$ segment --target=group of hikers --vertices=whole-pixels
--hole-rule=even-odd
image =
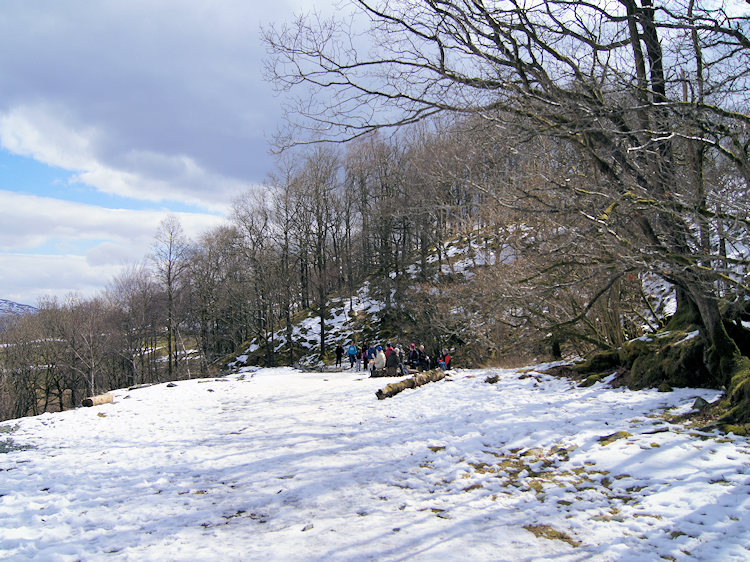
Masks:
[[[400,344],[393,346],[389,342],[385,346],[363,343],[359,348],[354,342],[350,342],[346,349],[340,343],[336,349],[336,366],[341,368],[344,355],[348,357],[350,369],[370,371],[371,376],[405,376],[409,374],[409,369],[416,371],[430,370],[432,364],[431,359],[425,351],[425,346],[411,343],[406,353]],[[435,364],[441,369],[446,370],[450,368],[452,358],[448,350],[443,350]]]

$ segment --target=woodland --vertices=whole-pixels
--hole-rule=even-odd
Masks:
[[[266,70],[287,106],[288,124],[277,136],[278,163],[263,189],[238,196],[226,224],[188,241],[176,217],[166,217],[155,236],[152,254],[117,277],[100,297],[41,302],[38,313],[12,318],[1,334],[0,420],[75,406],[84,396],[113,388],[207,374],[243,351],[249,339],[263,344],[256,358],[263,365],[293,365],[306,353],[330,359],[325,333],[330,295],[349,296],[366,280],[385,310],[369,336],[415,338],[435,349],[455,345],[467,366],[540,358],[590,358],[576,369],[594,374],[619,370],[632,386],[687,385],[727,389],[723,417],[738,423],[750,422],[750,217],[750,111],[750,25],[746,4],[740,2],[620,0],[606,2],[450,0],[352,0],[336,15],[327,18],[314,13],[263,31],[270,54]],[[493,259],[476,266],[469,276],[452,273],[445,249],[448,242],[492,250]],[[291,332],[301,313],[312,308],[320,318],[320,341],[314,349],[295,344]],[[677,305],[665,310],[653,287],[667,288]],[[668,332],[681,335],[648,342],[644,335]],[[273,346],[273,335],[282,331],[291,345]],[[676,346],[691,329],[700,333],[689,345]]]

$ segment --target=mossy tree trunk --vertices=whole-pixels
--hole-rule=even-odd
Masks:
[[[712,295],[693,295],[693,300],[699,311],[701,322],[701,332],[704,338],[708,343],[705,361],[709,371],[717,377],[724,385],[728,385],[736,367],[736,361],[741,355],[738,347],[729,335],[724,327],[723,320],[717,301]]]
[[[750,359],[741,355],[739,348],[733,339],[729,335],[725,327],[723,318],[716,299],[709,296],[698,295],[693,297],[701,318],[701,330],[707,343],[704,361],[710,373],[717,377],[728,390],[728,396],[730,411],[727,417],[731,420],[743,423],[750,423]]]

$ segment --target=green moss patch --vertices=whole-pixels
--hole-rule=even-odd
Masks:
[[[736,422],[745,423],[750,423],[750,360],[746,357],[741,357],[736,359],[729,387],[728,396],[729,402],[731,409],[726,419]]]
[[[599,353],[594,355],[582,363],[571,368],[574,371],[583,374],[590,374],[588,373],[598,374],[609,370],[613,370],[620,365],[621,361],[618,350]]]
[[[579,387],[589,387],[601,381],[603,377],[599,374],[595,374],[587,377],[584,381],[579,384]]]

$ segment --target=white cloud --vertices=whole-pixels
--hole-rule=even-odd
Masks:
[[[0,287],[2,297],[24,303],[35,304],[42,295],[62,296],[73,291],[88,297],[102,289],[126,264],[139,262],[149,253],[157,228],[168,213],[163,211],[111,209],[67,201],[0,191],[0,237]],[[207,230],[224,222],[224,217],[193,213],[171,213],[178,217],[187,236],[194,239]],[[60,255],[49,253],[47,246],[75,247],[87,243],[94,246],[85,251]]]
[[[92,144],[96,141],[97,133],[95,129],[73,131],[66,125],[60,115],[65,110],[61,108],[43,107],[19,106],[0,115],[0,145],[12,153],[33,158],[45,164],[70,170],[85,169],[93,165]]]
[[[136,263],[144,256],[133,251],[133,248],[129,245],[107,241],[99,244],[85,253],[85,257],[88,264],[94,267],[102,266],[121,265],[125,263]]]
[[[84,256],[66,255],[5,254],[0,257],[4,266],[0,270],[0,285],[3,289],[3,297],[20,303],[36,305],[43,296],[56,296],[61,298],[72,293],[85,297],[91,297],[103,288],[118,272],[122,266],[118,265],[90,265]]]
[[[139,150],[130,150],[118,159],[122,167],[113,167],[103,162],[97,153],[97,145],[101,144],[102,133],[94,127],[77,129],[65,118],[63,109],[40,105],[33,106],[25,105],[12,108],[0,116],[0,146],[15,154],[31,157],[47,165],[75,172],[72,181],[83,183],[107,194],[150,202],[182,202],[213,211],[226,213],[233,198],[255,186],[253,182],[246,182],[216,174],[204,169],[191,157],[184,155],[175,156]]]
[[[167,211],[111,209],[85,204],[0,190],[0,223],[6,226],[0,230],[0,250],[9,251],[20,248],[29,250],[54,240],[99,240],[104,239],[128,244],[137,250],[148,246],[159,224],[167,214],[174,214],[179,218],[187,235],[193,239],[206,230],[223,222],[224,218],[216,215],[193,213],[171,213]]]
[[[103,192],[147,201],[184,202],[212,210],[224,210],[233,197],[261,182],[272,165],[267,138],[274,130],[282,112],[270,86],[262,78],[262,60],[266,54],[259,35],[260,23],[289,18],[295,9],[288,0],[280,0],[271,4],[231,0],[215,5],[187,0],[89,2],[81,0],[58,1],[12,2],[0,11],[0,141],[7,150],[77,173],[76,178]]]

